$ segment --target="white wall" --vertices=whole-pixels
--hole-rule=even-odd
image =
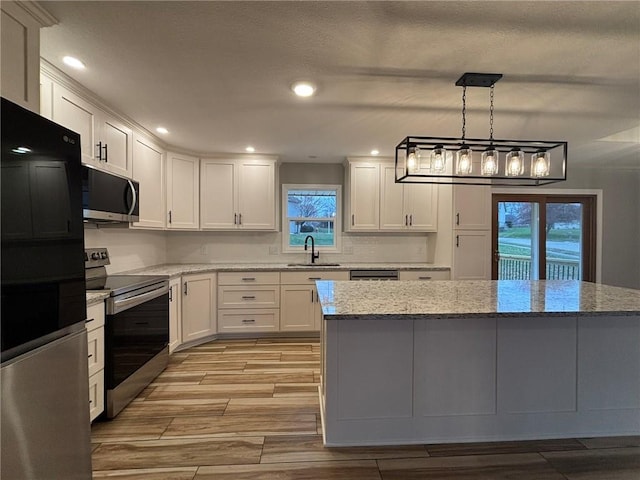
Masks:
[[[108,227],[102,228],[97,228],[91,225],[87,225],[84,232],[85,236],[85,248],[92,248],[107,247],[109,251],[111,264],[107,268],[107,272],[111,274],[144,267],[166,263],[166,236],[165,232]]]

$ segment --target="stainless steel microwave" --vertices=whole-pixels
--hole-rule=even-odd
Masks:
[[[139,183],[130,179],[102,171],[83,164],[82,171],[82,183],[83,217],[85,222],[103,223],[134,222],[139,220]]]

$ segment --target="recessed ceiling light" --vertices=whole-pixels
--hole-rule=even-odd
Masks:
[[[170,132],[164,127],[157,127],[155,131],[161,134],[167,134]]]
[[[255,148],[251,146],[248,146],[244,149],[248,152],[251,153],[255,152]]]
[[[301,81],[293,84],[292,89],[297,96],[304,97],[309,97],[314,94],[316,90],[316,86],[309,82],[305,81]]]
[[[83,62],[78,59],[74,57],[69,56],[65,56],[64,58],[63,56],[63,62],[67,65],[77,69],[84,69],[86,68]]]
[[[372,149],[370,153],[375,156],[375,155],[379,155],[380,151],[379,153],[379,150],[375,149]]]

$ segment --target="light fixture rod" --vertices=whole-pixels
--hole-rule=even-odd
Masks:
[[[493,134],[494,112],[494,85],[491,85],[490,92],[490,143],[493,143]]]

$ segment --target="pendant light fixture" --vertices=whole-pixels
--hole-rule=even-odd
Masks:
[[[442,137],[406,137],[396,147],[395,159],[396,165],[396,183],[438,183],[507,186],[534,186],[550,184],[566,180],[567,142],[563,141],[494,139],[494,109],[495,83],[502,78],[502,74],[472,73],[465,73],[454,84],[462,87],[462,134],[460,138]],[[467,87],[482,87],[490,89],[489,125],[489,139],[466,138]],[[531,154],[531,163],[527,166],[524,158]]]

